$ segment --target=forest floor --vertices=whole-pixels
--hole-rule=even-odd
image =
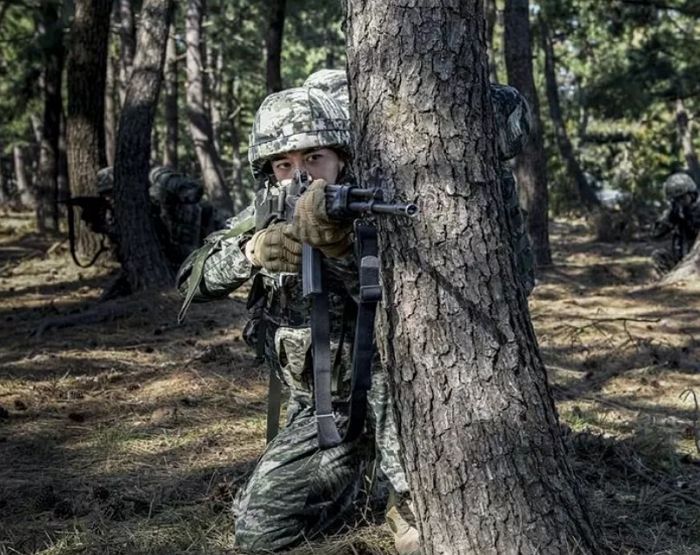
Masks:
[[[174,292],[107,303],[113,313],[106,321],[59,329],[47,325],[53,318],[92,309],[112,270],[108,265],[82,269],[72,263],[63,237],[42,238],[33,231],[31,214],[0,214],[0,528],[0,555],[38,553],[231,553],[231,498],[265,445],[266,373],[240,338],[246,315],[242,295],[219,303],[193,306],[185,325],[175,323],[180,300]],[[600,244],[581,221],[557,221],[552,224],[554,266],[543,273],[531,299],[531,314],[573,457],[573,464],[589,502],[597,534],[613,553],[700,554],[700,412],[693,396],[700,393],[700,283],[656,288],[648,258],[653,245],[639,241]],[[388,530],[367,513],[357,518],[365,522],[333,539],[303,546],[296,553],[340,554],[393,553]]]

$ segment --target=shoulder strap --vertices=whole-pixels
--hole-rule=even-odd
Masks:
[[[189,278],[189,284],[183,304],[178,314],[178,323],[182,322],[200,285],[206,260],[215,250],[219,248],[222,241],[236,237],[255,229],[255,217],[251,212],[234,224],[232,228],[220,233],[216,240],[200,248],[194,260],[191,274]]]

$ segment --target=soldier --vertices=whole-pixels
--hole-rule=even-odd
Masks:
[[[375,440],[382,468],[399,490],[408,491],[397,457],[397,438],[383,374],[375,370],[370,398],[372,429],[354,441],[319,451],[312,395],[310,312],[300,290],[301,237],[324,253],[324,270],[329,279],[334,374],[342,377],[335,399],[339,400],[347,396],[352,328],[344,324],[346,309],[357,281],[356,263],[352,249],[352,227],[329,220],[325,212],[324,183],[349,183],[350,136],[347,119],[340,105],[319,89],[297,88],[267,96],[256,115],[250,141],[249,157],[254,175],[264,185],[251,206],[229,222],[229,228],[207,238],[205,246],[185,261],[176,279],[189,300],[219,299],[253,278],[250,304],[263,303],[263,331],[257,331],[266,359],[290,391],[286,427],[271,440],[246,485],[238,493],[234,507],[236,519],[236,546],[248,552],[278,551],[331,529],[348,511],[361,490],[365,471],[373,456]],[[274,222],[268,217],[280,191],[296,170],[306,170],[314,180],[309,190],[298,200],[294,222]],[[348,419],[344,408],[337,404],[336,421],[341,425]]]
[[[652,234],[653,238],[658,239],[671,234],[671,244],[669,249],[657,249],[652,252],[652,259],[656,270],[660,276],[668,272],[685,257],[691,249],[700,229],[700,203],[698,203],[698,194],[697,185],[688,174],[680,172],[671,175],[663,184],[663,190],[669,205],[659,219],[655,222]]]

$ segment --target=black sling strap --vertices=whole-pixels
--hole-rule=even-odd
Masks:
[[[319,443],[320,448],[327,448],[356,439],[363,432],[367,409],[367,394],[371,387],[371,369],[374,352],[374,322],[377,304],[381,297],[381,289],[379,283],[379,266],[376,230],[373,226],[357,223],[355,227],[357,255],[359,267],[359,300],[353,349],[351,388],[349,402],[349,416],[347,428],[342,438],[335,423],[332,404],[332,375],[330,349],[330,321],[327,291],[321,273],[321,258],[318,252],[310,253],[304,270],[310,276],[305,294],[310,296],[312,301],[312,317],[311,324],[314,378],[314,394]],[[304,248],[312,249],[305,244]]]

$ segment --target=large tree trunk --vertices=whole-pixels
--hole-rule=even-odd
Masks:
[[[202,53],[202,34],[203,0],[188,0],[186,16],[187,68],[187,100],[189,127],[201,170],[204,187],[214,207],[225,217],[232,215],[233,211],[233,205],[231,197],[226,187],[223,171],[219,155],[214,146],[212,127],[204,95],[205,87],[204,83]]]
[[[21,206],[25,208],[32,209],[36,209],[36,199],[27,175],[26,162],[23,148],[19,145],[15,145],[13,148],[14,170],[18,195]]]
[[[49,2],[41,2],[39,32],[42,37],[44,71],[43,76],[44,107],[38,170],[35,182],[37,225],[40,232],[59,230],[58,189],[60,124],[62,109],[61,89],[64,54],[62,22],[57,4]]]
[[[547,159],[544,149],[543,132],[539,108],[539,103],[533,73],[531,33],[529,15],[529,0],[506,0],[504,19],[505,57],[509,83],[521,92],[531,106],[532,122],[529,140],[516,160],[515,172],[519,189],[528,215],[527,225],[535,260],[536,266],[546,266],[552,263],[548,229],[549,216],[548,212]]]
[[[71,29],[71,38],[67,69],[68,104],[67,109],[67,147],[69,177],[73,196],[97,196],[96,176],[99,169],[107,165],[105,150],[105,100],[107,57],[112,0],[76,0],[74,4],[75,12]],[[80,219],[75,218],[77,251],[90,260],[100,247],[100,236],[92,232]]]
[[[281,58],[286,6],[286,0],[271,0],[268,4],[268,11],[269,15],[268,26],[265,39],[266,55],[266,81],[268,94],[282,90],[281,67]]]
[[[546,90],[549,107],[550,116],[552,120],[559,149],[566,166],[570,178],[576,186],[581,201],[582,207],[589,210],[600,207],[600,201],[586,179],[584,174],[575,156],[571,142],[569,138],[559,100],[559,91],[556,79],[555,59],[553,45],[548,26],[544,18],[540,17],[541,42],[545,57],[545,68]]]
[[[696,183],[700,186],[700,166],[693,142],[693,124],[688,115],[684,102],[682,98],[676,99],[676,118],[679,140],[684,158],[690,174]]]
[[[149,211],[148,185],[151,145],[151,134],[161,81],[165,55],[165,46],[173,9],[173,0],[144,0],[138,29],[136,55],[119,123],[115,169],[114,168],[115,209],[120,245],[120,258],[130,286],[133,291],[144,289],[172,286],[172,275],[157,236]]]
[[[354,129],[363,130],[355,137],[356,171],[361,183],[381,177],[390,199],[418,200],[421,212],[414,221],[382,219],[379,223],[385,324],[381,334],[383,359],[392,377],[402,450],[426,554],[544,553],[549,554],[596,553],[595,538],[560,436],[555,408],[521,288],[517,286],[512,250],[498,178],[495,133],[488,76],[483,5],[480,0],[442,2],[419,0],[410,8],[397,0],[348,2],[348,57]]]
[[[178,166],[178,154],[177,150],[178,144],[179,123],[178,100],[178,66],[176,42],[176,30],[174,21],[169,28],[164,75],[164,110],[165,130],[164,151],[163,162],[165,166],[169,166],[175,168]]]
[[[125,100],[126,91],[134,61],[136,42],[135,25],[134,21],[133,0],[116,0],[119,4],[119,24],[120,46],[119,88],[120,104],[123,105]]]

